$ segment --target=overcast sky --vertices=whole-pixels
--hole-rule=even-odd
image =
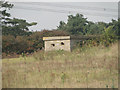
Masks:
[[[120,0],[8,0],[6,1],[17,2],[118,2]]]
[[[14,5],[14,6],[10,11],[12,17],[21,18],[27,20],[29,22],[35,22],[39,23],[35,26],[33,26],[29,29],[31,30],[38,31],[45,29],[56,29],[56,28],[59,24],[60,21],[64,21],[67,22],[67,16],[73,14],[71,15],[75,15],[77,13],[83,14],[84,16],[88,18],[88,20],[95,22],[102,21],[106,22],[110,22],[112,18],[113,19],[117,19],[118,15],[118,3],[116,2],[25,2],[29,0],[24,0],[24,2],[19,2],[18,1],[22,1],[23,0],[17,0],[17,1],[17,2],[12,2]],[[11,1],[15,1],[15,0],[8,0]],[[37,1],[39,0],[35,0],[33,1]],[[70,0],[72,1],[74,0]]]

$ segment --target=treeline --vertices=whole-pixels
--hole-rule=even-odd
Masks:
[[[87,18],[86,18],[81,14],[78,14],[74,15],[70,15],[69,14],[68,19],[66,23],[64,21],[60,21],[60,23],[58,27],[57,26],[57,30],[61,31],[65,31],[69,33],[71,35],[83,35],[90,36],[88,35],[100,36],[99,39],[95,39],[91,41],[92,40],[88,41],[90,40],[86,41],[86,42],[90,44],[91,43],[92,45],[92,42],[99,44],[101,44],[105,46],[109,46],[112,42],[113,43],[118,40],[120,33],[120,19],[116,20],[112,19],[111,22],[107,23],[103,22],[96,22],[88,21]]]
[[[44,45],[43,42],[43,37],[48,36],[62,36],[60,35],[64,36],[69,35],[69,34],[63,31],[53,30],[54,31],[44,30],[40,32],[32,32],[31,35],[27,36],[21,36],[19,35],[15,37],[12,35],[3,35],[2,42],[3,42],[2,45],[3,43],[2,52],[3,52],[7,54],[11,53],[15,53],[20,54],[24,52],[25,53],[31,53],[35,51],[40,50],[42,49]]]
[[[81,14],[76,14],[75,16],[71,15],[68,16],[68,19],[66,24],[64,21],[60,21],[60,25],[58,26],[58,30],[60,30],[68,32],[73,35],[101,35],[105,34],[105,33],[114,35],[118,35],[118,29],[119,31],[118,26],[120,22],[120,19],[116,20],[113,20],[112,18],[111,22],[107,23],[103,22],[97,22],[95,23],[91,21],[88,21],[87,18],[86,18]]]
[[[118,34],[119,30],[118,27],[120,24],[120,19],[116,20],[112,20],[112,21],[108,23],[102,22],[96,22],[96,23],[89,21],[81,14],[76,14],[75,16],[71,15],[68,16],[68,20],[67,23],[60,21],[60,23],[56,30],[50,30],[52,31],[46,30],[35,32],[33,32],[29,31],[29,27],[37,24],[36,22],[28,23],[26,20],[14,18],[11,18],[10,13],[7,12],[7,10],[12,8],[13,6],[13,4],[9,4],[8,2],[2,2],[0,1],[1,5],[2,3],[2,8],[5,8],[0,10],[3,10],[1,11],[0,11],[2,14],[2,48],[2,52],[7,54],[14,53],[20,54],[24,52],[25,53],[30,53],[39,50],[41,50],[44,46],[43,42],[42,37],[47,36],[58,36],[75,35],[101,35],[102,37],[101,42],[105,44],[107,46],[111,43],[115,41],[117,39],[116,36],[120,35]],[[98,42],[98,41],[99,40],[95,41]]]

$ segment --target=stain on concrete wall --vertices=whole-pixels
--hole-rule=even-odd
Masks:
[[[71,51],[70,42],[70,36],[59,36],[55,37],[43,37],[44,42],[45,46],[45,51],[58,50],[60,50]]]
[[[63,50],[70,51],[70,40],[55,40],[53,41],[45,41],[45,51],[58,50]]]

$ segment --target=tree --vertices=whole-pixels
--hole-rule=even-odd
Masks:
[[[99,35],[103,33],[104,29],[104,27],[108,27],[108,24],[104,22],[97,22],[95,23],[87,20],[87,18],[86,18],[81,14],[76,14],[75,16],[71,15],[68,16],[68,18],[67,23],[66,23],[62,21],[60,21],[60,23],[58,27],[58,30],[63,30],[68,32],[73,35]]]
[[[71,34],[80,34],[85,35],[87,32],[87,28],[86,27],[88,24],[87,18],[84,18],[82,14],[76,14],[75,16],[71,15],[68,16],[68,20],[67,23],[66,23],[62,21],[61,20],[59,27],[58,25],[58,30],[64,30],[70,33]]]
[[[114,34],[117,35],[119,35],[119,31],[120,29],[118,28],[120,25],[120,19],[118,19],[118,21],[113,19],[112,20],[109,24],[109,26],[113,26],[113,28],[111,30],[115,32]]]
[[[12,35],[16,37],[16,36],[21,35],[19,36],[28,35],[32,34],[29,32],[26,31],[29,31],[28,27],[34,25],[38,24],[35,22],[29,23],[25,20],[21,19],[13,18],[12,19],[10,13],[7,13],[7,10],[9,10],[15,5],[11,4],[7,3],[9,2],[4,2],[0,1],[1,5],[1,9],[2,8],[0,12],[1,12],[2,16],[1,15],[2,27],[2,34],[5,35]]]

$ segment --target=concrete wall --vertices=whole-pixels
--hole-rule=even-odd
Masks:
[[[92,38],[95,38],[97,36],[88,36],[90,37],[86,36],[55,36],[53,37],[43,37],[44,42],[45,44],[44,43],[45,47],[45,51],[58,50],[72,51],[74,47],[75,47],[77,42],[78,42]]]
[[[70,42],[70,40],[53,40],[49,41],[45,41],[45,51],[58,50],[60,50],[71,51]]]

